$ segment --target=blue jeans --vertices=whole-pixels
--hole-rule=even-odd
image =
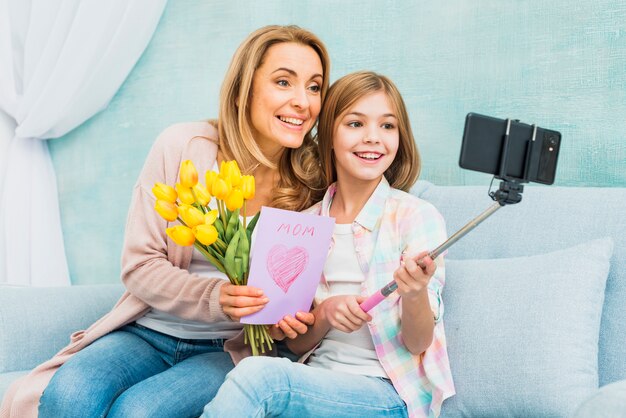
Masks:
[[[40,399],[39,418],[80,417],[196,417],[200,415],[205,404],[211,400],[224,380],[225,376],[234,366],[229,355],[223,351],[223,340],[185,340],[166,335],[135,324],[131,324],[102,337],[72,357],[55,373]]]
[[[202,418],[215,417],[310,417],[393,417],[404,418],[408,417],[406,406],[389,381],[385,379],[344,373],[325,369],[312,367],[280,358],[248,357],[238,364],[236,368],[228,374],[225,381],[215,397],[204,409]]]

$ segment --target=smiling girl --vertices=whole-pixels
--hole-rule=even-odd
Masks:
[[[228,376],[215,398],[205,409],[203,417],[232,416],[318,416],[417,417],[438,416],[443,401],[455,393],[448,360],[442,316],[443,308],[441,293],[444,283],[444,268],[442,256],[433,261],[426,254],[446,239],[444,220],[432,205],[407,193],[418,177],[420,162],[404,103],[395,85],[386,77],[370,72],[357,72],[341,78],[331,87],[321,113],[318,136],[321,164],[328,189],[322,201],[308,211],[336,218],[333,242],[316,296],[314,310],[315,322],[306,333],[288,342],[292,351],[302,355],[301,364],[279,359],[249,358],[240,363]],[[399,289],[371,311],[371,316],[360,308],[360,303],[394,278]]]

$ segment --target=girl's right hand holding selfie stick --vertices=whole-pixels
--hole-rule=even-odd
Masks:
[[[368,312],[376,306],[392,293],[398,289],[398,285],[394,279],[374,294],[361,303],[360,306],[363,311]],[[443,250],[436,252],[438,250],[434,250],[426,255],[426,256],[430,257],[433,261]],[[422,262],[423,257],[416,261],[419,267],[424,268],[424,264]]]
[[[504,196],[478,216],[469,222],[463,227],[438,247],[429,253],[427,254],[433,261],[455,243],[503,206],[508,203],[517,203],[515,202],[508,202]],[[398,286],[394,279],[359,305],[366,312],[368,312],[376,306],[397,289]],[[423,266],[421,259],[417,261],[418,265]]]

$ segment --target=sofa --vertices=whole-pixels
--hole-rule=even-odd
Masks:
[[[443,402],[442,417],[567,416],[626,416],[626,239],[626,188],[557,187],[526,185],[521,204],[504,206],[448,250],[446,257],[446,286],[443,293],[445,325],[450,359],[457,395]],[[84,328],[111,308],[124,289],[118,284],[46,288],[0,287],[0,396],[10,383],[53,354],[68,342],[71,332]],[[487,186],[436,186],[420,180],[411,192],[436,205],[446,220],[449,234],[454,233],[493,204],[487,193]],[[117,255],[111,253],[111,263],[117,262]]]

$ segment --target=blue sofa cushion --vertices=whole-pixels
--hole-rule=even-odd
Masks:
[[[522,202],[502,208],[477,228],[449,249],[447,259],[503,258],[534,255],[564,249],[592,239],[611,237],[615,243],[609,276],[607,280],[599,344],[599,364],[600,386],[626,378],[626,345],[623,340],[626,333],[626,310],[624,306],[626,299],[626,215],[626,188],[592,187],[565,187],[526,185]],[[443,215],[450,235],[457,231],[493,203],[487,195],[486,186],[435,186],[425,181],[418,181],[412,192],[435,205]]]
[[[613,247],[613,239],[605,238],[587,242],[574,247],[546,254],[518,258],[446,260],[447,279],[443,297],[446,305],[445,322],[451,366],[458,395],[444,402],[442,416],[482,416],[487,410],[491,416],[567,416],[598,388],[598,342],[605,288]]]

